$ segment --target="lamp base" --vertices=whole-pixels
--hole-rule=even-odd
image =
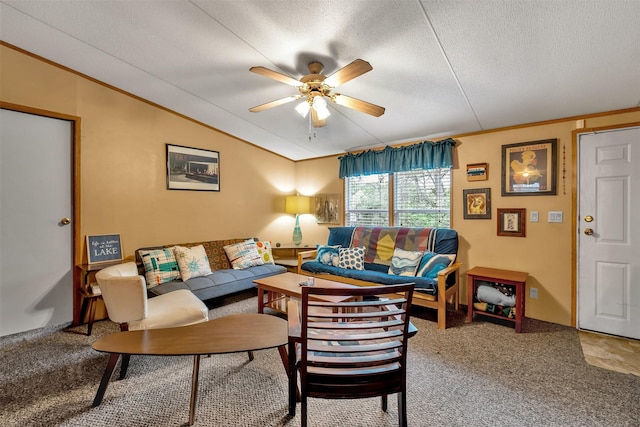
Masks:
[[[302,234],[299,222],[299,216],[300,215],[296,214],[296,219],[294,228],[292,238],[294,245],[299,246],[302,242]]]

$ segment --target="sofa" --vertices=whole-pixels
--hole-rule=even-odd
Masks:
[[[139,248],[135,252],[139,273],[146,278],[147,290],[150,296],[159,295],[181,289],[187,289],[203,301],[224,296],[256,287],[254,280],[286,272],[286,268],[273,263],[269,242],[262,242],[257,239],[237,238],[224,240],[194,242]],[[231,259],[228,254],[230,247],[234,248]]]
[[[452,303],[458,310],[459,282],[459,271],[461,264],[456,261],[458,246],[458,235],[455,230],[442,228],[373,227],[330,227],[327,245],[320,245],[314,250],[298,253],[298,273],[330,280],[362,286],[386,285],[415,282],[413,304],[437,310],[438,329],[446,329],[447,302]]]

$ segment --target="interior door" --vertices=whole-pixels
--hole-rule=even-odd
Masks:
[[[72,152],[73,122],[4,109],[0,110],[0,336],[71,322],[73,317],[73,297],[72,226],[68,224],[72,218]]]
[[[638,222],[640,206],[640,127],[609,130],[578,135],[579,162],[578,213],[578,324],[579,328],[627,337],[640,339],[640,226]]]

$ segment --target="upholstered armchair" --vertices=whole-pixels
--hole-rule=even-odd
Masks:
[[[151,298],[147,298],[146,282],[144,277],[138,274],[136,263],[130,262],[108,267],[98,272],[96,278],[100,287],[108,314],[110,320],[120,324],[122,330],[139,330],[183,326],[208,321],[208,309],[205,304],[188,290],[178,290]]]
[[[139,274],[135,262],[129,262],[108,267],[96,273],[96,279],[101,289],[104,302],[108,313],[109,319],[120,324],[121,331],[154,329],[184,326],[208,321],[208,307],[190,291],[184,289],[174,291],[151,298],[147,298],[146,282],[145,278]],[[120,380],[126,376],[130,355],[123,355],[120,373]]]

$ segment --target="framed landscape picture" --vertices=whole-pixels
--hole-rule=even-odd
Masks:
[[[505,145],[502,146],[502,196],[543,195],[556,195],[557,157],[557,139],[543,140]]]
[[[491,188],[480,188],[478,189],[467,189],[463,190],[464,219],[491,219]]]
[[[315,214],[317,223],[340,224],[340,202],[341,194],[317,194],[315,197]]]
[[[220,191],[220,159],[219,152],[207,150],[174,145],[166,144],[167,174],[167,189],[174,190],[189,190]]]

